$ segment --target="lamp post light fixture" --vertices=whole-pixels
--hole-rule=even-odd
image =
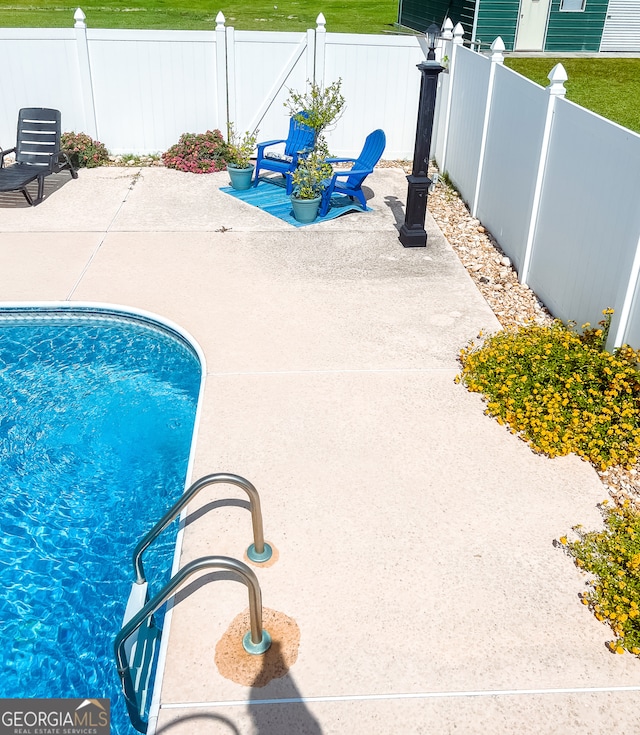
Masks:
[[[440,30],[437,25],[434,23],[426,30],[425,34],[427,41],[428,50],[427,59],[429,61],[436,61],[435,51],[436,43],[440,36]]]
[[[426,247],[427,235],[424,225],[426,214],[428,191],[432,181],[427,177],[434,119],[438,75],[445,69],[436,61],[435,48],[441,30],[433,23],[425,33],[429,49],[426,60],[416,66],[422,74],[413,162],[411,175],[407,176],[408,190],[404,222],[400,229],[399,239],[404,247]]]

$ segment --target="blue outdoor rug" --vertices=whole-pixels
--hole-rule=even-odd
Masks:
[[[256,187],[252,187],[247,190],[236,190],[231,187],[221,187],[221,191],[258,208],[296,227],[300,227],[309,224],[315,224],[333,219],[351,211],[363,212],[362,206],[355,204],[347,195],[337,194],[332,196],[330,209],[325,216],[316,218],[313,223],[303,223],[296,220],[293,215],[290,199],[286,192],[284,181],[280,179],[266,181],[261,179]],[[372,211],[368,207],[365,211]]]

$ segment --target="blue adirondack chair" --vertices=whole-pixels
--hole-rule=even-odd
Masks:
[[[370,174],[381,157],[386,145],[386,136],[382,130],[378,129],[368,135],[363,148],[358,158],[330,158],[326,161],[330,163],[347,162],[353,162],[353,166],[349,170],[335,171],[323,193],[323,197],[320,208],[319,216],[325,216],[329,210],[333,193],[337,192],[358,200],[366,210],[366,199],[361,187],[366,177]]]
[[[297,167],[299,156],[307,154],[313,150],[314,142],[314,133],[313,129],[298,121],[293,116],[290,120],[288,138],[280,140],[271,140],[257,144],[257,156],[253,186],[258,186],[260,171],[265,170],[281,173],[286,178],[287,194],[291,194],[293,186],[291,175]],[[265,148],[285,143],[283,152],[265,152]]]

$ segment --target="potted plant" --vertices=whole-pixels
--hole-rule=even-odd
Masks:
[[[341,93],[341,78],[324,88],[314,82],[308,82],[308,88],[303,94],[289,89],[289,98],[284,103],[294,118],[314,131],[314,151],[300,159],[296,170],[292,175],[294,190],[291,198],[294,217],[301,222],[311,222],[316,218],[326,180],[331,177],[333,172],[330,164],[325,161],[329,154],[323,132],[340,117],[344,109],[345,101]]]
[[[313,152],[300,159],[298,166],[292,175],[293,191],[291,199],[294,218],[301,222],[308,223],[312,222],[316,219],[326,182],[332,176],[332,166],[325,161],[328,153],[325,142],[321,138],[319,144]]]
[[[313,129],[315,146],[317,146],[323,132],[331,125],[336,122],[343,113],[345,101],[341,93],[341,77],[339,79],[326,87],[322,87],[314,82],[308,82],[309,86],[307,92],[301,93],[289,89],[289,97],[284,104],[295,119]]]
[[[241,190],[246,190],[250,188],[253,172],[255,167],[250,161],[256,145],[257,135],[257,130],[252,133],[246,132],[242,135],[235,133],[233,124],[229,122],[228,129],[228,139],[226,156],[227,162],[227,168],[231,181],[231,185],[234,189]]]

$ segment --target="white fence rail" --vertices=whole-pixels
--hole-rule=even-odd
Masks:
[[[78,9],[74,29],[0,29],[0,146],[7,148],[14,144],[18,109],[29,106],[53,107],[61,110],[64,130],[82,131],[100,140],[114,153],[153,153],[166,150],[185,132],[195,133],[217,128],[225,134],[228,120],[240,131],[258,129],[260,140],[284,137],[289,119],[283,104],[291,89],[303,90],[308,79],[327,84],[341,78],[347,105],[343,118],[327,136],[333,155],[348,156],[359,153],[367,133],[380,126],[387,134],[386,159],[413,158],[420,75],[414,67],[426,57],[423,37],[359,35],[326,33],[324,16],[319,15],[317,28],[302,33],[246,32],[225,26],[223,14],[219,12],[215,31],[156,31],[87,29],[83,12]]]
[[[546,90],[502,65],[502,40],[496,39],[490,59],[464,47],[459,38],[447,41],[444,53],[449,56],[449,74],[441,76],[433,151],[441,169],[448,174],[473,212],[489,230],[516,267],[521,281],[527,283],[555,316],[563,320],[597,323],[604,308],[615,308],[610,345],[627,343],[640,348],[640,136],[564,99],[566,74],[560,64],[551,72]]]

